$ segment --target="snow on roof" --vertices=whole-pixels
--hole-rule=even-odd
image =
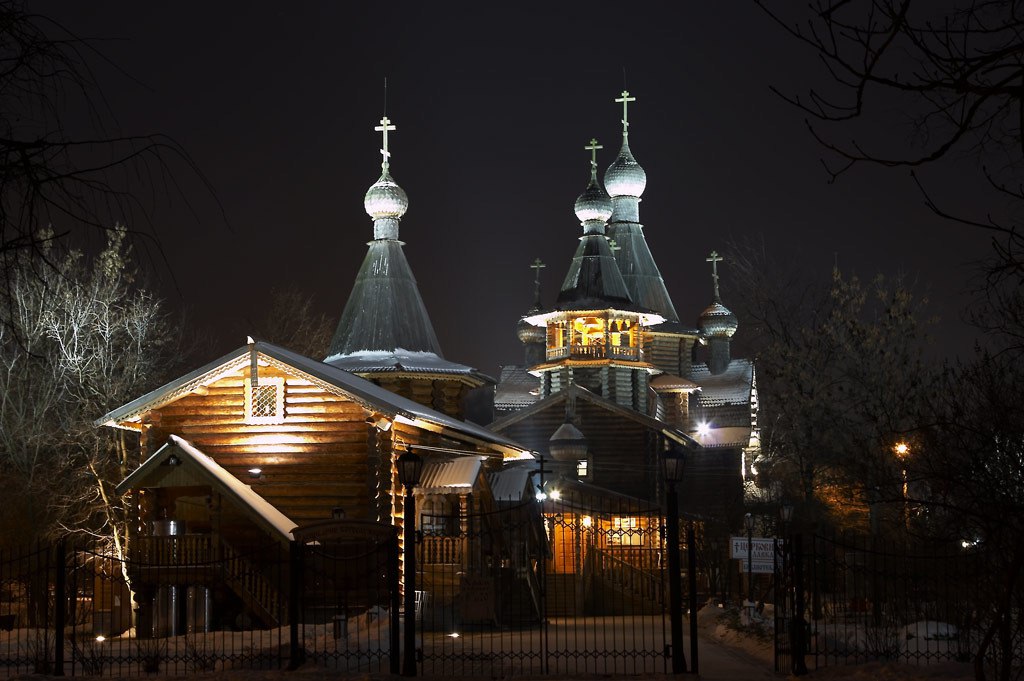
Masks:
[[[650,381],[651,388],[658,392],[689,391],[699,390],[700,386],[696,383],[690,380],[668,373],[664,373],[657,376]]]
[[[746,404],[750,403],[754,374],[754,367],[752,361],[745,359],[733,359],[724,373],[712,374],[706,364],[698,364],[693,366],[692,373],[693,380],[701,386],[701,391],[697,393],[699,405],[705,407]]]
[[[467,440],[497,449],[515,457],[529,457],[528,450],[514,441],[477,425],[458,420],[389,391],[347,371],[309,358],[276,345],[260,341],[252,346],[263,360],[285,371],[302,373],[328,391],[342,394],[363,404],[370,410],[381,412],[393,418],[404,418],[425,429],[439,431],[448,436]],[[137,421],[144,412],[165,405],[203,385],[208,384],[227,374],[240,370],[250,362],[250,345],[244,345],[231,353],[110,412],[96,421],[96,425],[120,426],[127,422]]]
[[[541,381],[538,377],[531,374],[523,366],[515,365],[506,365],[501,368],[500,379],[495,388],[494,401],[495,408],[504,411],[521,408],[537,402],[540,398]]]
[[[151,475],[159,471],[172,454],[176,454],[184,465],[190,460],[196,464],[201,474],[209,478],[238,502],[253,512],[258,519],[289,541],[293,539],[292,531],[297,525],[252,489],[186,440],[176,435],[170,435],[168,442],[160,448],[117,486],[116,493],[120,495],[128,491],[146,485],[145,480]]]
[[[446,360],[432,352],[412,351],[400,347],[393,351],[365,350],[344,354],[334,354],[326,358],[323,362],[353,373],[406,372],[469,375],[493,383],[493,379],[481,373],[475,368]]]
[[[462,490],[469,493],[475,485],[481,466],[481,458],[474,456],[467,456],[445,461],[428,461],[424,463],[421,479],[418,489],[425,491],[453,491]]]
[[[522,500],[528,489],[528,482],[532,473],[535,469],[531,467],[516,465],[491,474],[488,479],[491,489],[493,498],[498,501],[504,501],[517,502]]]

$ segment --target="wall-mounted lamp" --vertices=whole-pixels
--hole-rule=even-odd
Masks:
[[[166,465],[172,466],[176,466],[180,465],[181,461],[176,454],[172,453],[166,460]]]
[[[257,467],[256,468],[252,468],[248,470],[249,477],[253,479],[260,479],[262,476],[262,469]]]

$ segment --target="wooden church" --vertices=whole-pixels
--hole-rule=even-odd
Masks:
[[[530,451],[507,437],[459,419],[464,393],[491,380],[471,368],[444,359],[398,237],[398,224],[408,205],[404,192],[390,176],[386,135],[393,127],[385,117],[378,128],[385,136],[381,178],[368,189],[364,205],[374,224],[374,236],[325,361],[315,360],[269,343],[254,341],[101,417],[96,424],[137,432],[141,449],[141,465],[117,486],[117,493],[130,495],[138,520],[131,544],[154,569],[131,576],[139,605],[139,635],[176,633],[179,618],[162,612],[171,583],[206,589],[203,578],[175,573],[174,563],[202,564],[217,558],[236,569],[225,582],[233,593],[219,595],[241,618],[267,626],[281,625],[285,613],[279,568],[292,540],[310,537],[310,528],[366,522],[403,527],[407,522],[437,524],[437,518],[465,517],[489,505],[490,483],[508,461],[533,460]],[[406,519],[396,465],[399,456],[411,449],[424,459],[421,484],[415,490],[421,517]],[[426,544],[421,549],[426,563],[452,560]],[[544,548],[534,545],[518,551],[523,556]],[[162,548],[173,535],[174,555]]]

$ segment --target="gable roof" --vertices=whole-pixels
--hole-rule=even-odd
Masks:
[[[114,491],[120,496],[130,490],[154,485],[179,466],[188,466],[211,486],[252,512],[253,517],[267,529],[289,541],[293,539],[292,531],[297,525],[252,489],[186,440],[176,435],[171,435],[168,441],[117,486]],[[173,466],[167,465],[173,454],[180,462]]]
[[[684,446],[691,448],[700,448],[700,444],[687,434],[663,422],[599,396],[574,383],[564,389],[537,402],[530,406],[496,420],[489,425],[490,429],[498,432],[533,415],[557,405],[564,403],[569,396],[592,403],[602,408],[637,422],[650,429],[658,432]]]
[[[747,359],[732,359],[724,372],[717,374],[712,374],[707,364],[695,364],[692,369],[693,380],[702,388],[698,395],[698,399],[700,407],[711,407],[727,405],[742,405],[750,403],[752,395],[752,387],[754,383],[754,365],[752,361]]]
[[[95,421],[96,426],[128,427],[128,423],[138,421],[144,412],[166,405],[204,385],[209,384],[248,365],[251,360],[250,352],[254,350],[263,361],[286,372],[297,373],[329,392],[346,396],[368,409],[442,435],[484,446],[498,451],[510,458],[530,458],[528,450],[512,440],[479,426],[458,420],[391,392],[365,379],[333,366],[309,358],[276,345],[260,341],[242,347],[106,414]]]

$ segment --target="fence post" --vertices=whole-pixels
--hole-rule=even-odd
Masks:
[[[399,613],[401,605],[399,569],[399,549],[397,533],[397,527],[389,542],[387,565],[387,580],[390,597],[390,644],[389,648],[390,666],[390,673],[397,676],[400,672],[400,622]]]
[[[802,548],[802,533],[798,530],[793,536],[793,558],[795,603],[793,616],[791,621],[793,630],[791,648],[794,675],[807,675],[807,670],[805,658],[805,648],[806,624],[804,617],[805,607],[803,563],[804,559]]]
[[[304,547],[299,541],[292,540],[289,545],[289,610],[288,614],[290,635],[289,648],[289,670],[295,670],[304,662],[305,652],[299,641],[299,627],[302,609],[301,604],[303,595]]]
[[[54,642],[54,666],[53,675],[58,676],[64,676],[64,649],[65,609],[67,605],[66,572],[66,548],[65,539],[61,538],[55,546],[55,602],[54,625],[55,629]]]
[[[694,675],[699,675],[698,640],[698,609],[697,594],[696,545],[694,522],[691,518],[687,525],[686,535],[688,550],[688,578],[690,609],[690,650],[691,654],[690,665],[690,672]]]

